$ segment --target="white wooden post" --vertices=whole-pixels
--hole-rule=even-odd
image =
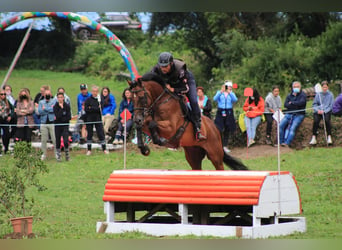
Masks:
[[[178,207],[179,213],[181,217],[181,224],[186,224],[190,223],[188,221],[188,206],[185,204],[178,204]]]
[[[114,202],[106,202],[106,211],[107,217],[106,221],[107,223],[112,222],[116,221],[115,220],[114,214],[115,212],[114,206]]]

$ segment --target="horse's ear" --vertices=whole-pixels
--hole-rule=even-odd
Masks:
[[[141,78],[137,78],[132,81],[130,80],[127,80],[128,84],[129,84],[130,88],[133,88],[137,86],[141,86]]]

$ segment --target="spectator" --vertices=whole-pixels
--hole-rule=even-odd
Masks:
[[[266,131],[266,144],[270,145],[274,145],[271,139],[272,128],[273,118],[273,114],[277,111],[281,109],[281,102],[282,104],[281,98],[279,95],[280,90],[278,86],[273,86],[272,88],[272,92],[269,93],[265,99],[265,116],[267,124]]]
[[[58,94],[57,92],[57,101],[54,106],[53,109],[55,116],[55,127],[56,145],[57,157],[57,161],[61,161],[61,137],[63,137],[64,145],[65,157],[66,161],[69,161],[70,157],[69,152],[69,145],[68,141],[69,131],[69,123],[71,119],[71,113],[69,104],[65,102],[65,96],[63,92],[59,92]]]
[[[232,85],[232,81],[226,81],[221,87],[221,89],[217,91],[213,99],[214,101],[218,103],[218,107],[215,120],[215,124],[222,134],[223,132],[222,140],[223,148],[226,153],[229,153],[228,145],[229,133],[233,133],[235,131],[236,127],[233,108],[233,104],[237,102],[238,99],[233,91]]]
[[[22,141],[31,142],[31,137],[32,129],[35,127],[33,115],[34,111],[34,104],[32,100],[31,99],[30,94],[28,90],[24,88],[24,89],[20,90],[19,95],[16,106],[15,111],[17,118],[17,123],[16,136],[15,141]]]
[[[340,93],[335,100],[333,104],[332,110],[332,114],[336,116],[342,116],[342,93]]]
[[[211,115],[212,107],[211,101],[204,92],[204,88],[199,86],[198,88],[197,86],[197,99],[199,107],[200,107],[201,113],[211,119]]]
[[[58,102],[58,96],[57,98],[58,93],[63,93],[64,97],[64,102],[68,104],[71,109],[71,100],[69,96],[65,94],[65,89],[63,87],[59,87],[57,90],[57,92],[54,98],[56,103]]]
[[[96,86],[92,86],[91,96],[84,101],[84,106],[86,114],[86,119],[87,125],[86,123],[87,133],[87,150],[88,148],[86,155],[91,155],[92,140],[93,134],[93,130],[94,124],[97,134],[98,138],[99,138],[102,149],[105,154],[109,153],[106,149],[105,137],[104,132],[103,125],[101,117],[101,111],[100,104],[98,96],[99,92],[99,88]]]
[[[334,99],[334,98],[333,94],[329,91],[328,81],[323,81],[321,87],[322,85],[322,92],[316,93],[312,106],[314,110],[313,119],[314,117],[313,128],[313,133],[312,138],[309,144],[312,145],[316,145],[317,143],[316,137],[318,133],[317,134],[319,124],[322,118],[324,118],[326,132],[327,134],[327,142],[328,144],[332,144],[331,132],[331,116]]]
[[[36,95],[34,99],[35,111],[33,115],[35,123],[35,125],[36,123],[39,129],[40,127],[41,122],[40,120],[40,116],[38,112],[38,110],[39,102],[44,99],[45,91],[45,90],[50,89],[50,87],[46,85],[44,85],[40,87],[40,92],[37,94]]]
[[[261,121],[261,116],[263,115],[264,111],[264,102],[263,98],[259,95],[258,91],[254,88],[253,89],[253,96],[249,96],[246,100],[244,104],[243,109],[246,113],[244,120],[247,132],[248,141],[248,145],[246,146],[251,147],[254,143],[255,145],[255,140],[256,130]]]
[[[104,126],[104,130],[105,136],[108,132],[108,130],[114,119],[115,118],[114,115],[116,107],[116,103],[115,98],[110,92],[110,89],[107,87],[103,87],[101,91],[101,103],[102,115],[102,119]]]
[[[6,97],[7,99],[14,109],[16,106],[16,101],[12,94],[12,88],[10,85],[6,84],[3,87],[4,91],[5,89]],[[10,133],[10,138],[15,138],[16,130],[17,118],[16,114],[13,109],[13,111],[12,117],[9,123],[11,126],[9,127]]]
[[[14,109],[11,103],[7,100],[5,90],[1,88],[0,93],[0,134],[2,134],[2,141],[4,149],[4,153],[6,154],[7,153],[9,149],[10,133],[9,129],[9,125],[14,113]],[[0,148],[0,157],[2,154],[2,148]]]
[[[10,85],[6,84],[3,87],[4,92],[5,90],[7,100],[8,100],[10,104],[14,107],[15,105],[16,100],[15,99],[12,94],[12,87]]]
[[[77,122],[75,127],[75,131],[76,137],[75,141],[83,143],[84,142],[86,137],[87,137],[87,133],[86,126],[84,122],[85,114],[84,105],[83,105],[86,99],[92,95],[88,92],[88,89],[87,84],[82,83],[80,86],[80,91],[82,92],[78,94],[77,98],[77,102],[78,112],[77,110],[78,117]],[[79,137],[81,133],[81,138],[79,138]]]
[[[46,89],[44,93],[44,99],[43,99],[39,101],[38,112],[40,116],[41,122],[41,149],[43,153],[41,157],[41,160],[45,160],[47,155],[47,142],[50,136],[51,139],[53,144],[55,156],[57,160],[56,139],[54,125],[55,116],[53,106],[54,108],[55,103],[50,89]]]
[[[296,131],[304,119],[305,115],[306,101],[306,97],[305,93],[301,89],[301,83],[297,81],[292,83],[292,90],[290,94],[288,94],[284,103],[284,107],[288,109],[287,110],[284,117],[281,121],[279,126],[280,140],[279,142],[281,146],[288,147],[294,139]]]
[[[133,125],[133,110],[134,108],[132,100],[132,94],[130,90],[131,89],[125,89],[122,96],[122,100],[120,104],[118,116],[118,127],[113,144],[123,144],[124,139],[124,135],[127,138]],[[124,125],[125,121],[121,118],[122,111],[123,113],[126,108],[131,114],[131,118],[126,121],[126,134],[124,130]]]

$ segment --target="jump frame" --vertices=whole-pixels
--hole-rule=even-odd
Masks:
[[[154,236],[164,236],[185,235],[247,238],[254,239],[285,235],[306,231],[306,222],[305,217],[301,216],[302,210],[299,190],[296,180],[290,172],[284,171],[280,172],[270,171],[204,171],[140,170],[117,170],[113,172],[107,182],[103,198],[106,221],[96,223],[96,231],[100,233],[119,233],[139,231]]]

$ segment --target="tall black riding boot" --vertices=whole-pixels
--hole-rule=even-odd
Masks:
[[[69,161],[70,159],[69,148],[65,148],[65,157],[66,161]]]
[[[200,118],[195,121],[197,122],[194,122],[195,137],[197,141],[202,141],[207,139],[201,132],[201,118]]]

